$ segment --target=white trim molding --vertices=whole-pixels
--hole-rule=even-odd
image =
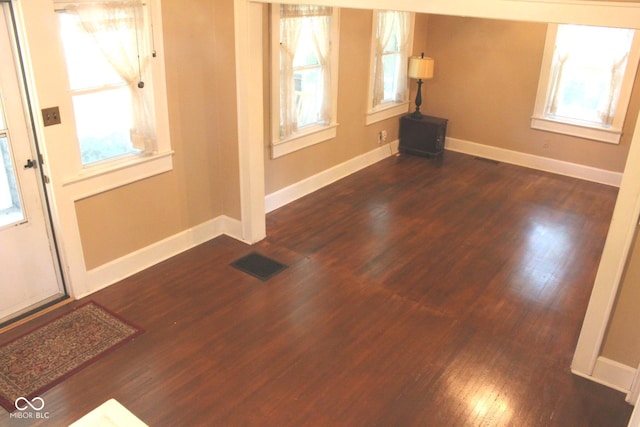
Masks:
[[[631,247],[635,235],[640,209],[640,142],[640,115],[636,121],[636,130],[633,135],[618,196],[593,287],[571,366],[573,371],[587,377],[591,376],[600,354],[603,342]]]
[[[398,139],[378,148],[358,156],[284,188],[269,194],[265,197],[265,203],[266,213],[273,211],[304,196],[320,189],[347,176],[388,157],[398,152]]]
[[[639,395],[637,399],[635,402],[635,408],[633,412],[632,413],[630,420],[628,424],[628,427],[640,427],[640,397]]]
[[[314,127],[311,131],[295,135],[285,140],[273,141],[271,147],[271,154],[274,159],[316,144],[332,139],[336,138],[338,123],[333,123],[327,126],[320,126]]]
[[[580,0],[458,0],[431,0],[427,1],[405,0],[306,0],[305,3],[327,6],[374,10],[393,10],[456,16],[548,23],[568,23],[586,25],[613,26],[623,28],[640,28],[640,4],[627,2]],[[300,0],[280,0],[280,3],[297,4]],[[270,3],[271,0],[251,0],[262,3]]]
[[[242,225],[240,221],[223,215],[194,227],[193,227],[112,261],[88,271],[86,279],[86,292],[73,296],[78,299],[104,288],[143,270],[159,263],[169,258],[224,234],[242,241]]]
[[[95,195],[100,193],[169,171],[173,170],[173,159],[174,151],[171,150],[164,153],[157,153],[150,156],[138,156],[129,158],[117,164],[117,166],[107,166],[105,167],[97,166],[62,181],[62,186],[70,189],[69,192],[74,200],[79,200],[83,198]]]
[[[636,369],[601,356],[598,357],[592,375],[586,375],[583,373],[572,370],[573,373],[579,376],[583,377],[621,392],[626,393],[630,392],[636,371]]]
[[[234,0],[234,27],[236,78],[238,150],[239,158],[241,214],[242,222],[242,239],[254,244],[266,237],[266,224],[264,214],[264,157],[263,134],[264,130],[263,109],[263,73],[254,71],[262,69],[263,51],[262,38],[264,5],[241,0]]]
[[[445,147],[447,150],[459,152],[485,158],[544,171],[604,184],[619,187],[622,179],[622,173],[605,170],[535,155],[519,152],[454,138],[447,137]]]
[[[531,128],[549,132],[558,133],[582,138],[597,141],[614,144],[618,144],[622,135],[622,128],[607,129],[581,125],[558,121],[553,119],[539,116],[535,116],[531,118]]]
[[[403,101],[403,102],[384,104],[383,105],[371,110],[366,113],[365,124],[368,125],[401,115],[409,112],[410,101]]]
[[[635,373],[631,388],[627,395],[626,400],[628,403],[633,404],[640,398],[640,364],[635,372]]]

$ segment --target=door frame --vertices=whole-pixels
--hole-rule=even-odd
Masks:
[[[69,298],[67,283],[61,257],[61,252],[52,214],[53,206],[47,186],[48,178],[43,167],[43,154],[38,136],[38,127],[34,116],[35,112],[32,105],[31,87],[29,83],[28,76],[29,65],[26,61],[23,46],[24,40],[21,35],[20,16],[12,0],[0,0],[0,4],[7,4],[7,23],[10,39],[13,49],[12,53],[14,60],[24,117],[27,125],[27,131],[30,147],[36,158],[37,189],[42,207],[49,246],[52,253],[53,266],[58,284],[62,291],[62,296],[50,298],[35,307],[27,309],[18,315],[0,324],[0,327],[17,321]]]

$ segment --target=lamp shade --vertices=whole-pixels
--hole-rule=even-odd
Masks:
[[[433,77],[434,73],[434,59],[427,57],[413,56],[409,58],[408,71],[408,77],[415,79],[429,79]]]

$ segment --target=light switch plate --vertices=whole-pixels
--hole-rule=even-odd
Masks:
[[[59,111],[59,107],[54,107],[42,109],[42,117],[43,115],[44,126],[48,126],[62,123],[61,120]]]

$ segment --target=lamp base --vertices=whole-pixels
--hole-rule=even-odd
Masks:
[[[422,79],[418,79],[417,85],[417,90],[415,102],[416,109],[412,115],[413,118],[420,119],[424,116],[422,114],[420,111],[420,107],[422,103],[421,87],[423,83]]]

